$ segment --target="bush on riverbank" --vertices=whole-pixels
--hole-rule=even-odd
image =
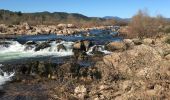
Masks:
[[[156,16],[158,17],[153,17],[149,16],[149,14],[145,11],[140,10],[134,17],[133,15],[131,22],[129,24],[129,32],[132,37],[137,37],[141,38],[146,37],[152,37],[157,35],[158,34],[160,33],[158,32],[163,32],[164,27],[166,26],[167,22],[161,15]]]

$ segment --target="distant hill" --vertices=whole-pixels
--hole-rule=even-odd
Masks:
[[[128,21],[128,22],[132,19],[130,18],[122,18],[115,16],[106,16],[102,18],[107,19],[113,19],[119,21]]]
[[[18,24],[22,22],[27,22],[31,24],[37,25],[38,24],[51,24],[68,23],[79,23],[77,22],[81,23],[90,22],[95,22],[100,21],[98,22],[105,21],[105,19],[94,17],[88,17],[84,15],[76,13],[72,13],[58,12],[51,13],[46,11],[44,12],[28,13],[17,12],[13,12],[8,10],[0,10],[0,23],[3,24]]]
[[[62,23],[66,23],[64,24],[71,23],[77,25],[75,26],[80,26],[87,27],[92,26],[109,25],[117,25],[121,24],[126,25],[126,20],[118,17],[110,17],[108,16],[103,18],[97,17],[89,17],[81,14],[75,13],[58,12],[54,12],[52,13],[47,11],[41,12],[29,13],[15,12],[7,10],[0,9],[0,24],[15,25],[25,22],[27,22],[32,25],[56,25]],[[124,21],[123,23],[121,22]],[[120,24],[119,22],[120,20]]]

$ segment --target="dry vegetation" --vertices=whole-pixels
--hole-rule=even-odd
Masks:
[[[0,10],[0,24],[13,25],[17,25],[21,23],[26,22],[30,25],[57,25],[62,23],[65,24],[73,24],[77,26],[78,27],[91,27],[107,25],[127,25],[127,22],[123,21],[119,21],[112,19],[106,19],[95,17],[88,17],[80,14],[74,13],[56,12],[52,13],[48,12],[44,12],[30,13],[14,12],[6,10]]]
[[[170,22],[162,16],[160,15],[155,16],[157,17],[152,17],[146,12],[148,11],[143,10],[139,10],[137,14],[134,16],[133,16],[131,21],[128,26],[128,37],[132,38],[135,37],[142,38],[147,37],[151,37],[159,35],[161,33],[169,33],[170,31],[170,26],[169,28]]]

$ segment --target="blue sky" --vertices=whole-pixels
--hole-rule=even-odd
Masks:
[[[0,0],[0,9],[4,9],[13,11],[32,12],[39,12],[43,11],[56,12],[63,12],[76,13],[80,13],[91,17],[96,16],[96,17],[111,16],[116,16],[124,18],[128,18],[133,16],[139,9],[147,9],[150,14],[150,15],[154,16],[158,14],[162,14],[165,17],[169,17],[170,19],[170,0]]]

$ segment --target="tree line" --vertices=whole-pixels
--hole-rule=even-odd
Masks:
[[[113,19],[107,19],[95,17],[88,17],[81,14],[75,13],[56,12],[52,13],[48,12],[44,12],[30,13],[14,12],[7,10],[0,10],[0,24],[13,25],[17,25],[21,23],[26,22],[31,25],[57,25],[61,23],[66,24],[73,24],[78,26],[79,27],[89,27],[93,26],[110,25],[126,25],[127,23],[123,21],[117,21]]]

